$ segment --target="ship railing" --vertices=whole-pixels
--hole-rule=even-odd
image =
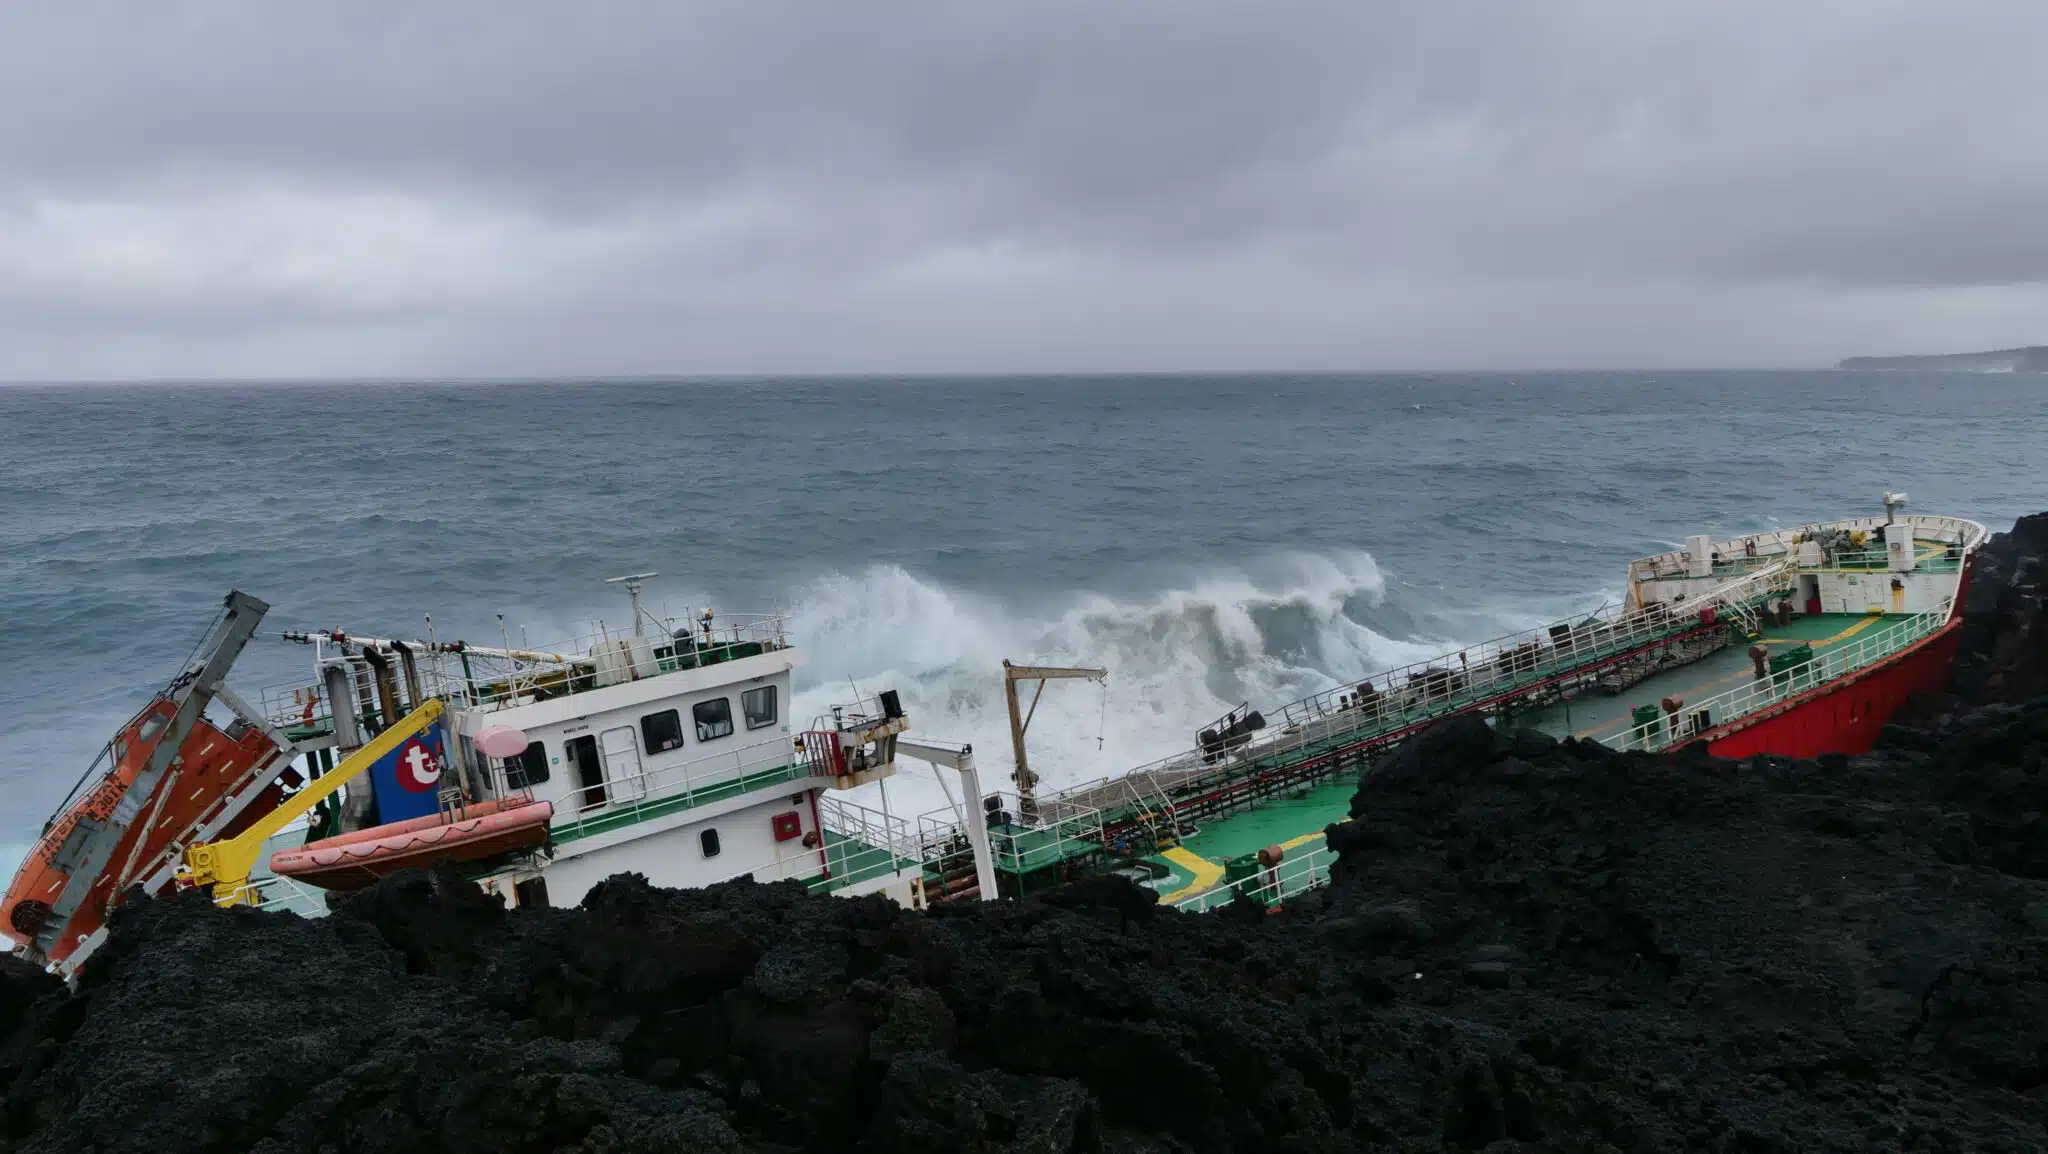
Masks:
[[[304,917],[322,917],[329,913],[325,891],[280,874],[247,880],[232,891],[232,904],[252,906],[270,912],[292,912]],[[216,901],[223,900],[216,894]]]
[[[441,698],[457,709],[492,710],[789,648],[788,616],[736,614],[716,618],[708,630],[694,620],[650,618],[660,631],[637,637],[632,631],[606,628],[550,646],[475,645],[458,649],[453,643],[425,642],[416,647],[419,695]],[[332,708],[318,675],[315,679],[266,687],[259,696],[264,715],[289,733],[331,729]],[[359,714],[374,715],[379,700],[368,665],[355,657],[349,661]],[[330,663],[340,655],[315,633],[315,667]],[[400,686],[406,697],[414,696],[412,685]]]
[[[857,692],[850,700],[833,704],[830,712],[815,717],[806,732],[856,732],[887,719],[885,709],[879,695],[862,695]]]
[[[1252,900],[1270,908],[1328,883],[1330,868],[1339,855],[1325,848],[1319,847],[1298,857],[1283,859],[1276,867],[1206,889],[1172,904],[1173,908],[1187,912],[1206,912],[1243,900]]]
[[[972,854],[962,821],[985,823],[996,869],[1018,875],[1027,874],[1060,862],[1097,853],[1106,847],[1107,808],[1071,800],[1066,795],[1079,796],[1088,789],[1112,785],[1118,801],[1130,796],[1120,779],[1103,778],[1057,795],[1034,798],[1035,817],[1027,824],[1022,818],[1025,808],[1016,792],[998,791],[972,801],[984,805],[989,798],[997,799],[995,808],[957,810],[950,806],[919,815],[917,839],[927,862],[937,866],[967,862]]]
[[[1892,569],[1892,561],[1888,550],[1882,547],[1873,548],[1838,550],[1824,554],[1820,565],[1802,567],[1807,571],[1825,570],[1884,571]],[[1962,554],[1959,548],[1930,553],[1918,551],[1918,546],[1929,542],[1916,540],[1916,556],[1912,572],[1959,573],[1962,563]]]
[[[795,781],[810,776],[809,765],[796,761],[786,740],[762,742],[675,764],[642,769],[632,773],[615,773],[607,766],[601,783],[572,784],[556,805],[556,836],[598,831],[674,810],[717,801],[776,780]],[[640,735],[635,727],[634,750],[639,750]],[[604,758],[601,734],[598,758]]]
[[[819,796],[818,814],[822,830],[822,849],[833,889],[910,870],[921,871],[932,863],[932,852],[909,819],[841,797]]]
[[[660,631],[637,635],[630,629],[604,628],[548,646],[507,649],[475,648],[458,654],[436,653],[430,665],[440,692],[465,709],[491,710],[706,666],[790,647],[787,615],[732,614],[716,618],[708,629],[686,619],[654,619]]]
[[[1149,773],[1167,790],[1206,766],[1222,766],[1272,757],[1345,739],[1363,740],[1530,687],[1663,640],[1695,632],[1706,626],[1696,607],[1678,613],[1663,605],[1632,613],[1610,605],[1580,618],[1515,633],[1426,661],[1414,663],[1315,694],[1282,707],[1279,720],[1237,748],[1185,751],[1131,770],[1125,777]],[[1102,796],[1103,782],[1092,782],[1053,794],[1055,800]],[[1724,587],[1686,604],[1701,606],[1731,593]],[[1766,592],[1776,573],[1746,576]]]
[[[298,740],[313,735],[333,732],[332,706],[323,680],[316,674],[315,679],[277,683],[263,687],[258,694],[259,711],[288,736]],[[380,727],[377,703],[378,697],[372,670],[365,662],[353,661],[348,666],[356,712],[366,733],[376,732]],[[316,648],[316,666],[321,662]]]
[[[1105,815],[1101,808],[1056,797],[1035,799],[1035,820],[1028,826],[1019,820],[1024,810],[1020,798],[1013,792],[998,792],[1000,807],[977,818],[986,822],[995,866],[1000,871],[1022,876],[1065,861],[1100,853],[1106,846]]]
[[[820,863],[819,850],[804,848],[797,852],[781,854],[774,859],[745,869],[739,869],[705,884],[712,885],[744,880],[766,884],[786,880],[809,882],[819,877]],[[826,853],[830,856],[832,847],[828,845]]]
[[[1703,733],[1783,703],[1844,676],[1877,663],[1940,630],[1947,624],[1954,599],[1946,599],[1934,608],[1875,629],[1851,641],[1820,651],[1809,661],[1774,672],[1736,688],[1696,702],[1687,702],[1677,714],[1638,725],[1606,743],[1620,750],[1657,751],[1693,740]]]
[[[1721,554],[1724,559],[1747,560],[1747,545],[1755,543],[1759,555],[1796,554],[1801,538],[1824,529],[1872,532],[1888,523],[1883,514],[1834,522],[1808,524],[1710,542],[1710,550]],[[1988,535],[1981,523],[1942,515],[1907,514],[1898,516],[1892,523],[1910,530],[1917,541],[1956,544],[1963,552],[1980,544]],[[1631,580],[1686,577],[1690,562],[1688,552],[1682,548],[1642,558],[1631,563]]]

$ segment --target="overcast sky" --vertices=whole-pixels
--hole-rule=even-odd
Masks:
[[[1479,368],[1820,365],[1850,354],[1953,350],[2048,342],[2048,5],[2034,0],[1374,2],[774,3],[94,3],[0,5],[0,378],[633,374],[1244,368]]]

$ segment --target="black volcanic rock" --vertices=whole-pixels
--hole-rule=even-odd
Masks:
[[[1965,699],[2012,702],[2048,695],[2048,513],[2039,513],[2018,519],[2011,531],[1997,534],[1977,552],[1972,582],[1965,596],[1965,618],[1958,649],[1953,689]]]
[[[1274,915],[1182,915],[1118,878],[1100,877],[1026,901],[909,913],[880,898],[811,897],[792,884],[666,891],[620,875],[574,909],[501,911],[451,873],[388,878],[318,921],[219,909],[197,899],[125,907],[74,993],[22,965],[0,965],[0,1150],[934,1151],[2032,1151],[2048,1146],[2048,698],[2019,699],[2039,650],[2005,640],[2038,624],[2023,575],[2042,528],[2023,523],[2005,560],[1980,567],[1960,692],[1892,727],[1869,756],[1815,760],[1626,754],[1447,721],[1404,745],[1361,779],[1349,818],[1328,830],[1340,857],[1331,884]]]

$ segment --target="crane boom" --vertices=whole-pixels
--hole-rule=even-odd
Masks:
[[[441,718],[446,708],[440,699],[431,699],[295,794],[270,813],[234,837],[188,849],[186,856],[190,882],[197,885],[212,885],[216,902],[225,906],[245,902],[247,881],[264,842],[355,778]]]
[[[1070,678],[1106,681],[1107,669],[1096,667],[1017,666],[1004,659],[1005,691],[1012,734],[1015,767],[1013,778],[1018,790],[1020,819],[1029,825],[1035,818],[1037,811],[1034,788],[1038,778],[1029,770],[1024,736],[1048,680]],[[1038,681],[1029,710],[1021,712],[1016,688],[1018,681]]]

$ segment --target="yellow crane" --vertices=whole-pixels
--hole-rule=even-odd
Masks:
[[[1028,826],[1036,821],[1037,810],[1034,789],[1038,779],[1028,766],[1025,744],[1025,733],[1048,680],[1070,678],[1104,681],[1107,675],[1106,669],[1094,667],[1015,666],[1006,658],[1003,662],[1005,677],[1005,690],[1012,737],[1015,766],[1013,776],[1019,796],[1019,820]],[[1017,685],[1021,680],[1038,682],[1028,710],[1021,714]]]
[[[211,885],[217,905],[251,904],[252,892],[247,884],[264,842],[373,765],[444,716],[445,706],[439,699],[431,699],[289,798],[277,808],[234,837],[189,848],[186,853],[186,881],[194,885]]]

